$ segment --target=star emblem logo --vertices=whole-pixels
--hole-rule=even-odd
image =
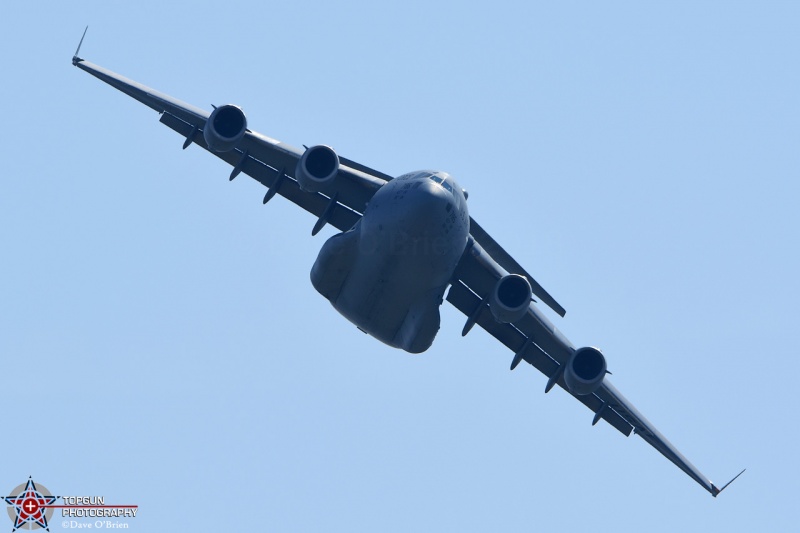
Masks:
[[[4,497],[5,502],[9,505],[8,512],[9,516],[14,522],[12,533],[18,529],[34,529],[41,528],[49,531],[48,520],[53,515],[53,510],[49,508],[59,497],[51,495],[44,485],[37,486],[30,477],[26,484],[19,485],[12,491],[15,495]]]

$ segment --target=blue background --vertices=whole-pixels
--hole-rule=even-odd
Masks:
[[[793,2],[490,2],[151,2],[79,2],[9,2],[4,9],[0,190],[0,377],[5,421],[0,442],[0,489],[8,491],[31,476],[59,495],[105,495],[107,503],[140,504],[134,530],[397,531],[586,530],[598,527],[620,531],[786,531],[795,529],[798,492],[797,411],[798,192],[800,4]],[[463,316],[445,303],[440,334],[430,351],[417,357],[389,348],[357,331],[314,291],[307,276],[330,227],[312,239],[313,217],[280,198],[262,207],[263,187],[244,176],[228,184],[229,166],[194,146],[181,152],[182,138],[157,122],[157,114],[69,65],[84,25],[90,26],[81,56],[202,108],[231,102],[243,106],[251,128],[294,145],[328,143],[343,155],[394,175],[424,167],[448,170],[470,193],[470,213],[568,309],[555,323],[576,345],[597,345],[606,352],[615,385],[706,475],[721,484],[746,466],[748,472],[716,501],[638,437],[625,438],[607,425],[590,426],[592,414],[560,389],[544,396],[545,377],[527,364],[509,373],[510,352],[478,328],[462,339]]]

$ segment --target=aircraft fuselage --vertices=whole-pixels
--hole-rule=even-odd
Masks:
[[[469,218],[465,195],[449,174],[441,172],[420,171],[407,174],[389,182],[378,190],[370,201],[361,220],[350,230],[330,238],[323,246],[311,272],[311,280],[315,288],[332,303],[333,307],[363,331],[389,345],[413,353],[423,352],[431,345],[439,328],[439,308],[444,293],[467,243],[469,232]]]

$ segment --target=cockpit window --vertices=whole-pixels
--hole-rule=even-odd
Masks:
[[[436,175],[432,175],[428,178],[440,185],[447,190],[452,194],[454,193],[453,187],[451,185],[446,179],[440,176]]]
[[[407,173],[395,179],[400,180],[405,180],[421,178],[430,177],[431,173],[427,171],[417,171],[415,172]]]

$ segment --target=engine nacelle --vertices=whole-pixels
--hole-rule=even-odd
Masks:
[[[601,385],[607,370],[607,367],[605,358],[599,349],[594,347],[584,347],[575,351],[568,362],[564,372],[564,380],[570,392],[577,395],[586,395],[594,393]]]
[[[204,136],[206,143],[210,150],[217,152],[226,152],[232,150],[244,136],[247,129],[247,123],[246,118],[241,108],[233,105],[224,105],[214,109],[207,121],[203,131]]]
[[[330,147],[323,145],[317,145],[307,149],[298,162],[295,171],[295,177],[302,190],[309,192],[319,192],[334,180],[338,172],[339,166],[339,158],[335,151]]]
[[[496,321],[503,323],[512,323],[521,319],[529,309],[532,298],[532,290],[530,285],[526,278],[520,275],[515,274],[511,274],[502,277],[496,284],[489,298],[489,307]]]

